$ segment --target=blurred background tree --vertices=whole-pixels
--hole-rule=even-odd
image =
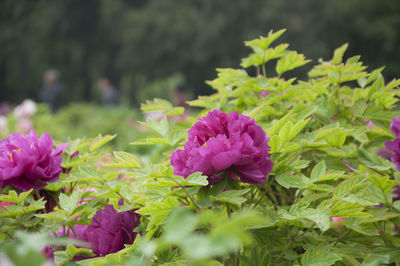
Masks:
[[[385,76],[389,78],[398,77],[400,72],[400,0],[338,0],[334,1],[306,0],[293,1],[287,0],[123,0],[50,0],[28,1],[2,0],[0,4],[0,101],[18,102],[27,97],[37,100],[43,81],[43,74],[46,69],[53,68],[59,71],[64,89],[62,98],[63,104],[73,101],[87,101],[98,102],[100,97],[98,82],[100,77],[107,76],[119,90],[126,104],[136,105],[147,98],[158,97],[174,98],[173,89],[179,88],[192,95],[211,93],[204,81],[215,77],[215,67],[238,67],[242,57],[249,52],[243,45],[243,41],[267,34],[269,30],[288,29],[283,41],[292,43],[292,48],[301,52],[313,60],[330,57],[333,49],[346,42],[350,43],[348,55],[360,54],[371,69],[386,65]]]

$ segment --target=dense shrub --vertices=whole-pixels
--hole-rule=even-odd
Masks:
[[[148,146],[158,154],[144,160],[120,149],[111,153],[101,146],[115,138],[111,135],[90,139],[70,140],[63,156],[63,173],[58,181],[47,185],[43,190],[22,192],[9,186],[2,190],[1,201],[6,202],[0,216],[3,256],[22,263],[45,258],[36,251],[50,244],[53,248],[54,260],[58,265],[74,260],[77,264],[90,265],[337,265],[376,265],[400,262],[398,227],[400,223],[400,204],[398,200],[399,171],[389,159],[392,155],[383,144],[396,153],[397,125],[390,127],[392,120],[400,114],[395,104],[400,80],[385,83],[380,68],[369,73],[356,56],[343,60],[347,45],[336,49],[331,60],[321,62],[313,67],[307,80],[298,80],[290,75],[290,71],[310,62],[301,54],[288,49],[288,44],[270,45],[285,31],[279,31],[245,43],[253,52],[241,62],[242,69],[218,69],[218,77],[207,83],[216,90],[215,94],[189,102],[191,106],[203,108],[197,116],[182,115],[184,110],[159,99],[141,105],[144,112],[163,111],[163,117],[156,119],[148,118],[142,125],[148,128],[145,139],[130,139],[135,146]],[[135,242],[116,252],[102,257],[84,258],[96,256],[95,247],[78,242],[80,233],[74,229],[99,222],[103,231],[107,226],[95,219],[99,211],[110,205],[120,212],[133,211],[141,216],[139,225],[135,227]],[[122,241],[121,232],[114,226],[122,221],[110,216],[109,221],[113,240]],[[70,239],[53,237],[61,229]],[[44,207],[51,198],[55,203],[53,210]],[[270,77],[266,68],[274,68],[276,75]],[[248,68],[255,68],[257,75],[249,76]]]

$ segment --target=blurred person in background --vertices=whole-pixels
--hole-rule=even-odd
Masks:
[[[43,78],[44,83],[39,96],[40,100],[50,105],[51,110],[54,114],[56,112],[59,106],[61,91],[62,93],[62,87],[59,81],[59,79],[60,75],[58,71],[54,69],[50,69],[45,71],[44,76],[44,80]]]
[[[174,100],[174,104],[177,106],[187,107],[186,108],[189,106],[186,103],[186,102],[188,99],[186,91],[180,86],[178,86],[174,91],[174,96],[173,94]]]
[[[101,77],[99,80],[98,85],[101,91],[101,104],[105,106],[106,105],[119,105],[120,103],[120,99],[118,91],[115,89],[111,82],[109,78],[105,77]]]

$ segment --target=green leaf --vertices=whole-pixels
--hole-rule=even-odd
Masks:
[[[288,123],[291,118],[292,118],[290,114],[288,114],[279,120],[274,122],[272,126],[268,131],[268,136],[272,136],[277,135],[282,127],[287,123]]]
[[[216,196],[210,196],[211,201],[227,203],[233,204],[239,206],[243,203],[247,201],[247,199],[243,197],[242,196],[247,193],[250,189],[249,187],[248,189],[236,190],[231,190],[225,191],[221,193]]]
[[[369,140],[367,134],[366,135],[367,128],[363,127],[361,127],[353,130],[352,135],[355,139],[362,143],[367,143]]]
[[[395,201],[394,203],[393,201],[393,206],[396,210],[400,211],[400,201]]]
[[[89,147],[90,152],[91,151],[95,151],[96,150],[107,143],[114,139],[117,135],[107,135],[103,137],[100,134],[91,144]]]
[[[267,49],[269,45],[283,34],[286,30],[287,29],[285,29],[275,32],[271,31],[269,32],[267,37],[263,37],[261,36],[260,38],[250,41],[246,41],[245,44],[246,46],[250,47],[257,53],[262,53]]]
[[[389,211],[385,208],[377,208],[373,209],[368,212],[372,215],[367,218],[363,219],[361,222],[361,224],[368,223],[374,223],[380,221],[387,221],[396,217],[400,216],[400,213],[388,212]]]
[[[364,176],[355,176],[357,177],[350,178],[341,182],[336,188],[334,192],[334,196],[340,198],[342,198],[350,193],[353,188],[360,183],[365,180],[366,177]]]
[[[316,180],[313,182],[320,182],[332,180],[336,180],[340,178],[344,178],[348,176],[344,174],[346,172],[342,171],[328,170],[324,175],[320,177]]]
[[[295,175],[284,174],[280,175],[277,175],[276,177],[276,181],[282,186],[286,188],[305,188],[311,183],[309,179],[303,175],[301,174]]]
[[[325,210],[313,209],[309,208],[309,209],[304,210],[301,214],[303,217],[316,223],[316,224],[320,229],[323,232],[329,229],[330,227],[330,223],[331,211],[329,210]]]
[[[326,165],[324,160],[315,165],[311,173],[311,182],[313,183],[323,176],[325,174],[326,170]]]
[[[198,222],[197,218],[192,212],[185,208],[178,208],[173,210],[170,215],[166,221],[165,230],[163,237],[166,242],[174,244],[183,244],[186,240],[195,229]]]
[[[166,116],[163,116],[161,120],[160,121],[156,121],[149,118],[146,119],[146,122],[138,122],[141,124],[147,127],[164,138],[168,139],[168,133],[169,129],[168,122]]]
[[[333,192],[334,188],[333,186],[325,184],[312,184],[308,185],[306,189],[308,190],[312,190],[326,192]]]
[[[169,139],[161,138],[147,138],[145,139],[144,139],[136,141],[129,143],[132,145],[149,145],[162,144],[166,145],[171,146],[171,143],[167,140]]]
[[[291,162],[290,167],[294,168],[295,169],[303,169],[307,167],[309,165],[310,161],[306,160],[302,160],[298,159],[299,160],[295,160],[292,164]]]
[[[334,54],[332,60],[331,59],[332,64],[340,64],[342,62],[343,56],[348,47],[348,43],[345,43],[334,51]]]
[[[61,208],[66,211],[68,215],[72,215],[71,214],[76,207],[77,209],[77,204],[81,198],[81,192],[77,191],[74,191],[69,197],[65,194],[61,193],[59,197],[59,203]]]
[[[359,117],[363,115],[368,105],[367,104],[367,100],[365,99],[357,99],[351,108],[352,114],[357,117]],[[366,128],[361,128],[364,129]],[[356,97],[355,95],[354,97]],[[355,93],[356,95],[356,92]]]
[[[17,215],[30,213],[31,212],[35,212],[37,211],[45,208],[45,204],[46,202],[41,198],[35,201],[35,200],[28,198],[27,198],[25,203],[24,206],[12,205],[7,206],[7,209],[5,210],[0,209],[0,218],[11,217],[16,217]]]
[[[17,194],[15,190],[10,190],[8,194],[9,195],[0,195],[0,201],[5,201],[15,203],[19,203],[20,201]],[[32,191],[31,189],[30,191]]]
[[[279,151],[280,145],[280,139],[278,135],[274,135],[276,136],[272,136],[269,141],[268,144],[271,148],[271,153],[275,153]]]
[[[156,98],[152,99],[154,100],[146,100],[146,104],[142,103],[140,109],[144,112],[163,111],[169,110],[173,108],[172,104],[168,101],[164,99]]]
[[[150,215],[152,216],[150,222],[147,227],[148,233],[146,237],[151,238],[159,226],[161,224],[171,211],[174,208],[179,206],[180,202],[175,198],[170,197],[160,202],[150,202],[146,204],[147,205],[143,207],[136,211],[136,213],[143,215]]]
[[[260,53],[255,53],[251,54],[247,57],[242,59],[241,64],[242,67],[247,68],[251,66],[259,66],[264,64],[273,59],[278,58],[282,56],[289,45],[287,44],[281,44],[273,48],[269,48],[264,51],[266,52]]]
[[[385,265],[389,265],[389,254],[379,255],[381,254],[368,254],[364,259],[364,260],[362,264],[364,266],[372,266]]]
[[[302,265],[307,266],[327,266],[332,265],[336,262],[341,260],[341,257],[336,254],[336,253],[332,251],[333,244],[329,244],[325,243],[327,244],[321,244],[318,246],[309,248],[304,254],[301,259],[301,261]]]
[[[184,111],[184,107],[173,107],[173,105],[168,101],[164,99],[156,98],[152,100],[154,101],[147,100],[145,104],[141,104],[141,109],[143,112],[164,111],[165,111],[165,115],[171,116],[174,115],[182,115]]]
[[[322,231],[327,231],[330,227],[330,222],[331,212],[328,208],[323,210],[319,209],[308,208],[309,203],[300,202],[295,204],[290,207],[289,212],[284,209],[280,209],[278,212],[280,218],[291,221],[291,220],[306,219],[314,222]]]
[[[331,206],[332,216],[335,217],[354,217],[363,218],[368,217],[371,215],[369,213],[363,212],[364,208],[361,204],[357,203],[352,203],[344,201],[336,201],[332,207]]]
[[[384,80],[382,75],[379,75],[379,78],[375,80],[375,81],[368,89],[368,98],[372,98],[373,95],[383,89],[385,85]]]
[[[77,248],[71,245],[68,245],[65,251],[58,251],[54,252],[54,263],[58,265],[62,265],[70,261],[76,256],[78,255],[84,257],[91,257],[95,256],[95,255],[92,250],[83,248]]]
[[[208,185],[207,176],[205,176],[200,172],[195,172],[187,177],[184,181],[184,185],[197,185],[204,186]]]
[[[138,158],[134,155],[133,154],[121,151],[113,151],[114,157],[115,158],[111,158],[111,162],[106,162],[101,164],[105,167],[109,167],[128,168],[139,168],[140,164]]]
[[[372,169],[374,169],[380,171],[384,171],[389,169],[393,167],[392,163],[370,153],[364,149],[360,149],[359,151],[358,149],[359,160],[366,166]]]
[[[326,142],[330,144],[338,147],[342,147],[345,141],[347,136],[350,132],[350,131],[340,127],[335,127],[333,128],[327,127],[320,129],[317,134],[315,140],[319,140],[322,139],[326,141]]]
[[[282,57],[278,60],[276,67],[276,72],[280,75],[285,72],[301,66],[311,61],[312,60],[305,60],[305,56],[294,51],[292,51],[287,53]]]
[[[281,145],[290,140],[292,129],[293,131],[293,123],[290,121],[289,121],[282,127],[279,133],[280,145],[281,143]]]

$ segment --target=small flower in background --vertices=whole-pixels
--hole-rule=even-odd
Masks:
[[[331,220],[335,222],[340,222],[345,220],[345,218],[337,217],[331,217]]]
[[[375,126],[375,125],[372,121],[367,118],[362,118],[361,120],[368,123],[367,124],[366,126],[369,128],[371,128]]]
[[[8,127],[7,118],[4,116],[0,115],[0,136],[4,136],[8,134]]]
[[[391,130],[395,135],[396,137],[394,141],[389,141],[385,142],[385,147],[392,153],[391,156],[391,160],[396,166],[400,171],[400,117],[396,119],[394,118],[392,119]]]
[[[17,124],[17,130],[25,134],[26,134],[31,130],[33,129],[33,123],[30,118],[36,113],[37,108],[36,103],[29,99],[28,99],[24,101],[20,104],[21,105],[16,106],[13,111],[14,116],[18,119]]]
[[[264,89],[261,93],[264,97],[269,96],[267,95],[271,94],[271,91],[265,90]]]
[[[19,119],[16,126],[18,131],[24,134],[26,134],[32,130],[34,128],[33,123],[29,118],[25,118],[23,117]]]
[[[0,204],[0,209],[5,210],[7,210],[6,206],[14,205],[14,203],[5,201],[1,201]]]
[[[334,222],[338,223],[346,220],[346,218],[338,217],[331,217],[331,220]],[[335,227],[338,232],[340,230],[337,230],[343,227],[343,225],[342,225],[337,225],[333,226]]]
[[[45,187],[48,182],[53,182],[57,181],[62,170],[61,165],[62,161],[61,154],[68,144],[63,144],[55,148],[51,136],[47,133],[43,133],[39,139],[34,129],[27,135],[23,135],[19,133],[12,133],[6,138],[0,141],[0,188],[10,185],[16,188],[26,191],[33,188],[37,190]]]
[[[28,118],[32,116],[36,113],[37,107],[35,102],[29,99],[26,99],[19,105],[15,107],[13,113],[16,118]]]
[[[93,217],[90,225],[77,225],[73,228],[79,240],[84,241],[89,243],[93,252],[98,256],[104,256],[108,254],[116,252],[124,248],[124,244],[132,244],[136,237],[137,233],[132,230],[140,224],[140,215],[135,212],[134,210],[122,212],[117,212],[112,205],[107,205],[104,209],[97,211]],[[53,257],[53,253],[51,247],[47,247],[44,251],[49,258]],[[56,234],[57,236],[61,236],[65,235],[64,230],[59,230]],[[75,235],[70,231],[68,237],[76,239]]]
[[[159,110],[155,111],[147,112],[145,115],[146,118],[149,118],[153,120],[158,120],[162,119],[164,115],[164,111],[162,110]]]
[[[255,184],[266,182],[266,176],[271,172],[273,165],[270,158],[268,143],[269,139],[262,128],[256,124],[252,118],[239,114],[235,111],[229,114],[224,113],[219,110],[214,110],[205,117],[201,118],[188,132],[188,140],[185,144],[183,150],[178,150],[173,153],[171,157],[171,163],[174,168],[174,174],[186,177],[195,172],[201,172],[208,177],[209,184],[214,184],[223,180],[226,175],[225,170],[231,178],[235,180],[239,178],[241,182]]]

